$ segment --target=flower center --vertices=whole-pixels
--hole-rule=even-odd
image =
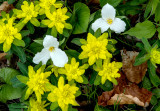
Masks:
[[[51,53],[54,49],[54,47],[50,47],[49,50]]]
[[[6,37],[10,37],[11,35],[11,30],[10,29],[6,29],[4,32],[4,36]]]
[[[113,20],[111,19],[107,19],[107,22],[110,26],[113,22]]]

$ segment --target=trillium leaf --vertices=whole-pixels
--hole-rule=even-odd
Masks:
[[[100,6],[102,7],[106,4],[108,3],[113,6],[115,7],[120,4],[120,2],[123,0],[100,0]]]
[[[155,25],[150,21],[147,20],[141,23],[137,23],[136,26],[125,32],[124,34],[128,34],[132,36],[134,36],[140,39],[143,37],[146,38],[150,38],[155,34],[156,30]]]
[[[3,80],[4,84],[2,86],[1,84],[0,97],[0,101],[5,102],[8,100],[16,99],[20,97],[21,97],[21,89],[19,88],[13,88],[11,80],[12,79],[17,75],[19,74],[19,72],[13,69],[9,68],[2,68],[4,69],[0,69],[0,76]]]
[[[72,24],[73,28],[73,32],[71,33],[76,34],[78,34],[86,32],[87,31],[90,15],[90,11],[87,5],[86,5],[82,3],[79,2],[74,4],[73,15],[71,16],[71,20],[70,20]]]

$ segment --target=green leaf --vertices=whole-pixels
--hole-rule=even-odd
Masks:
[[[96,31],[94,34],[94,36],[98,38],[100,35],[101,37],[101,29],[100,28],[97,30]]]
[[[33,25],[29,22],[28,21],[27,25],[26,25],[31,34],[35,34],[34,33],[35,30]]]
[[[58,102],[52,102],[50,108],[52,110],[56,109],[59,105],[58,106]]]
[[[99,85],[101,82],[101,76],[97,75],[95,81],[94,80],[94,85]]]
[[[158,33],[158,37],[160,40],[160,27],[157,28]]]
[[[148,89],[148,90],[152,88],[152,86],[150,81],[146,76],[143,78],[142,85],[143,83],[143,88]]]
[[[29,82],[29,78],[25,76],[19,75],[16,76],[19,81],[25,84],[27,83],[28,80]]]
[[[23,75],[28,76],[28,67],[24,64],[20,62],[17,62],[17,64],[20,70],[23,74]]]
[[[100,6],[102,7],[106,4],[108,3],[114,7],[117,7],[115,6],[119,5],[122,0],[100,0]]]
[[[20,73],[16,70],[9,68],[3,68],[1,69],[0,70],[0,76],[4,81],[6,84],[1,85],[0,90],[0,101],[5,102],[8,100],[16,99],[20,97],[21,97],[21,89],[19,88],[13,88],[11,80],[12,79],[17,75]]]
[[[30,31],[28,30],[24,30],[20,31],[20,32],[22,36],[23,37],[24,37],[30,34]]]
[[[150,102],[151,102],[152,105],[156,105],[157,103],[157,99],[155,95],[153,95]]]
[[[25,42],[22,40],[14,39],[13,42],[14,45],[19,46],[25,47]]]
[[[26,62],[26,56],[24,50],[20,47],[13,45],[12,46],[13,53],[14,53],[18,56],[22,63]]]
[[[108,109],[107,109],[104,107],[97,106],[99,105],[97,103],[94,109],[94,111],[112,111]]]
[[[151,52],[151,46],[146,38],[142,37],[142,41],[144,45],[145,50],[149,53]]]
[[[51,34],[53,37],[57,37],[57,30],[55,26],[54,27],[53,26],[51,30]]]
[[[80,53],[75,50],[72,50],[70,49],[65,51],[68,56],[68,58],[69,56],[71,60],[72,57],[76,58],[76,60],[80,60],[78,58],[79,54]]]
[[[150,15],[153,15],[155,13],[159,0],[150,0],[147,5],[144,15],[145,19],[148,15],[150,13]],[[150,12],[151,12],[151,13]]]
[[[32,18],[30,21],[34,26],[39,27],[40,26],[40,22],[35,18]]]
[[[16,99],[21,97],[21,91],[22,93],[21,88],[14,88],[10,85],[9,84],[5,84],[1,86],[0,95],[0,101],[5,102],[8,100]]]
[[[17,75],[20,74],[17,70],[9,68],[3,68],[1,69],[0,70],[0,77],[4,79],[3,80],[8,84],[11,85],[13,84],[9,81]]]
[[[130,34],[128,35],[134,36],[140,39],[143,37],[146,38],[150,38],[155,34],[156,30],[155,26],[154,25],[151,21],[145,20],[147,21],[145,21],[141,23],[137,23],[136,26],[125,32],[124,34]]]
[[[109,91],[112,90],[113,87],[112,82],[109,81],[109,80],[105,80],[107,81],[102,85],[99,86],[105,91]]]
[[[153,19],[157,22],[160,21],[160,10],[159,12],[160,8],[160,2],[159,2],[156,9],[155,14],[155,19]]]
[[[84,4],[80,2],[74,4],[73,15],[71,17],[71,21],[73,28],[73,32],[71,33],[76,34],[80,34],[85,32],[87,31],[90,15],[90,11],[87,5]]]
[[[34,42],[39,43],[37,44],[43,45],[43,40],[42,40],[36,39],[38,40],[34,40]]]
[[[148,62],[148,69],[149,67],[148,71],[149,69],[148,73],[149,71],[149,76],[152,84],[156,87],[158,87],[160,84],[160,79],[156,74],[156,69],[153,64],[149,61]]]
[[[156,111],[160,111],[160,105],[159,105],[156,110]]]
[[[15,1],[16,0],[8,0],[8,4],[13,4]]]
[[[87,78],[83,75],[82,76],[83,80],[83,84],[88,84],[89,83]]]
[[[160,98],[160,89],[158,88],[151,91],[153,92],[151,93],[155,94],[158,99]]]
[[[150,54],[147,54],[139,58],[136,57],[135,61],[134,66],[137,66],[145,62],[149,59],[150,59]]]
[[[70,104],[68,108],[68,111],[79,111],[77,109],[73,108],[71,104]]]
[[[25,105],[27,104],[21,103],[11,103],[13,104],[8,104],[9,109],[13,108],[13,109],[17,110],[16,109],[23,108],[27,108],[29,107]],[[12,111],[11,109],[10,111]],[[21,110],[22,109],[20,109],[20,110]]]
[[[73,43],[79,46],[82,46],[82,43],[80,42],[80,38],[75,38],[70,42]]]
[[[44,48],[43,45],[42,45],[38,43],[32,42],[34,43],[30,44],[29,49],[30,50],[35,54],[38,52],[39,52]]]
[[[18,80],[15,76],[14,78],[11,79],[12,86],[15,88],[24,88],[26,85]]]
[[[91,77],[89,81],[89,85],[90,83],[91,85],[95,83],[94,82],[96,78],[96,77],[98,74],[98,73],[94,71],[93,73],[92,71]]]

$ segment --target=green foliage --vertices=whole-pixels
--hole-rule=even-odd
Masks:
[[[100,0],[100,6],[102,7],[106,4],[108,3],[109,4],[115,7],[119,5],[122,0]]]
[[[20,74],[19,72],[13,69],[9,68],[3,68],[1,69],[0,70],[0,76],[3,80],[5,82],[1,85],[0,86],[0,101],[2,102],[6,102],[8,100],[16,99],[21,97],[21,90],[22,92],[21,88],[15,88],[11,85],[13,85],[11,81],[11,79],[15,77],[16,75]]]
[[[78,34],[86,32],[88,27],[89,19],[90,15],[90,11],[87,5],[86,5],[82,3],[79,2],[74,4],[73,15],[71,17],[71,22],[73,27],[73,31],[72,33],[74,34]]]
[[[154,25],[151,21],[145,20],[147,21],[145,21],[141,23],[137,23],[136,26],[125,32],[124,34],[130,34],[128,35],[134,36],[140,39],[143,37],[146,38],[150,38],[155,34],[156,30],[155,26]]]

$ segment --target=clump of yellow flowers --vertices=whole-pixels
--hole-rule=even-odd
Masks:
[[[154,66],[155,65],[156,67],[156,64],[160,64],[160,52],[157,48],[159,47],[155,47],[151,49],[150,55],[150,59]]]
[[[58,105],[61,107],[62,111],[68,111],[68,105],[71,104],[75,106],[78,106],[78,104],[75,100],[75,96],[76,92],[80,89],[74,85],[64,84],[64,78],[62,77],[60,77],[58,83],[58,87],[54,88],[51,92],[52,93],[49,93],[48,97],[47,97],[49,101],[54,102],[58,102]]]
[[[56,2],[56,0],[40,0],[39,3],[39,4],[41,8],[39,11],[40,16],[41,15],[46,13],[44,12],[50,11],[52,6],[56,8],[60,8],[64,5],[61,3]]]
[[[29,21],[34,25],[37,26],[41,25],[40,24],[36,17],[38,16],[39,10],[40,9],[39,5],[34,6],[33,2],[30,3],[30,4],[26,1],[24,1],[22,6],[21,7],[22,10],[14,9],[14,14],[16,14],[16,17],[19,18],[23,18],[23,22],[26,23]]]
[[[39,102],[34,100],[33,98],[30,98],[29,103],[30,104],[28,110],[29,111],[46,111],[48,110],[44,108],[49,105],[49,103],[45,104],[47,102],[45,101]]]
[[[101,83],[104,84],[106,80],[108,80],[114,83],[117,81],[114,79],[120,77],[120,73],[118,73],[119,69],[122,67],[122,63],[120,62],[116,62],[114,61],[110,63],[110,60],[106,60],[108,59],[104,60],[102,71],[101,69],[98,73],[99,76],[101,76]]]
[[[32,66],[29,66],[28,69],[28,74],[29,78],[27,77],[19,76],[19,78],[18,78],[21,82],[26,84],[28,87],[28,88],[25,95],[25,99],[28,99],[29,95],[30,96],[34,91],[37,98],[37,101],[40,102],[41,102],[41,95],[45,94],[44,93],[44,92],[49,91],[55,86],[51,85],[51,84],[47,78],[51,75],[51,71],[47,72],[43,72],[43,68],[44,66],[41,67],[35,72]],[[26,78],[25,80],[27,81],[23,82],[24,79],[22,78]],[[23,79],[20,79],[21,78]]]
[[[11,46],[11,45],[15,39],[21,40],[22,38],[21,34],[17,31],[19,30],[13,26],[14,23],[14,19],[10,18],[11,19],[8,19],[7,23],[5,23],[2,21],[0,25],[0,30],[1,28],[0,33],[0,43],[3,43],[3,51],[6,52],[10,50]]]
[[[97,38],[90,33],[88,33],[87,40],[86,42],[84,39],[82,44],[84,44],[81,47],[83,51],[82,52],[79,56],[79,60],[80,59],[90,58],[88,60],[89,65],[93,65],[96,61],[96,60],[101,59],[107,59],[112,57],[112,56],[108,51],[106,47],[108,43],[107,37],[108,39],[108,33],[104,33],[99,37]]]
[[[60,32],[58,33],[63,34],[63,30],[64,28],[71,29],[72,29],[72,25],[68,23],[66,23],[66,20],[70,17],[66,15],[67,9],[65,6],[64,8],[60,8],[56,10],[51,13],[50,11],[46,11],[46,15],[48,19],[46,20],[42,20],[42,24],[43,24],[49,27],[50,28],[56,28],[57,32]]]
[[[83,83],[84,79],[83,81],[82,75],[84,74],[86,68],[87,70],[88,66],[89,65],[85,64],[84,65],[79,67],[79,62],[76,62],[76,59],[74,58],[71,59],[71,64],[65,64],[65,67],[63,68],[61,68],[57,71],[61,74],[65,74],[67,77],[68,81],[74,80],[80,83]]]

